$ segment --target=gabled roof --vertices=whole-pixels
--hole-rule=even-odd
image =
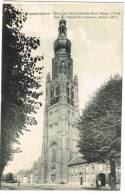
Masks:
[[[68,166],[72,166],[82,164],[84,164],[88,162],[85,160],[83,155],[79,154],[77,154],[77,155],[73,157],[73,158],[68,164]]]

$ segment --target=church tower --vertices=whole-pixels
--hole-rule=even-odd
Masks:
[[[58,29],[59,33],[58,37],[54,43],[54,57],[52,60],[52,77],[48,72],[46,80],[46,97],[45,101],[44,122],[43,142],[42,149],[42,181],[48,183],[68,183],[68,164],[71,159],[78,153],[77,144],[79,138],[77,129],[76,124],[79,115],[78,94],[78,80],[76,74],[73,78],[73,60],[71,57],[71,43],[67,36],[66,20],[63,18],[59,20],[59,25]]]

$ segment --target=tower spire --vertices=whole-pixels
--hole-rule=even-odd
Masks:
[[[59,26],[58,29],[59,33],[58,37],[55,41],[54,44],[54,48],[55,56],[52,61],[52,79],[58,78],[60,74],[64,73],[68,78],[72,79],[73,77],[73,61],[71,57],[71,43],[69,39],[68,39],[66,34],[67,30],[66,25],[66,20],[63,18],[61,18],[59,22]]]
[[[64,34],[66,35],[67,30],[66,25],[66,21],[63,16],[62,14],[62,17],[59,22],[59,26],[58,31],[59,31],[59,35]]]

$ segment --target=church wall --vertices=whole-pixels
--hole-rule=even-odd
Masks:
[[[59,105],[54,107],[48,111],[48,155],[47,153],[48,159],[48,168],[51,167],[52,161],[51,163],[52,155],[51,147],[55,142],[57,145],[57,149],[56,155],[57,153],[56,166],[56,174],[57,178],[61,178],[60,177],[63,171],[63,180],[66,180],[63,182],[67,182],[68,173],[68,169],[67,164],[75,154],[77,152],[76,148],[78,137],[75,136],[79,134],[76,134],[75,122],[78,114],[72,109],[67,106],[63,105]],[[69,112],[70,109],[70,114]],[[74,115],[74,119],[73,117]],[[63,162],[63,166],[62,164]]]

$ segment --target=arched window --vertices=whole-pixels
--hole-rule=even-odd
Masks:
[[[71,89],[68,82],[67,81],[66,88],[67,98],[67,102],[73,106],[74,106],[74,89],[72,85]]]
[[[70,92],[69,83],[67,83],[66,86],[66,91],[68,98],[70,94]]]
[[[69,83],[67,81],[66,88],[67,100],[68,103],[70,103],[70,92]]]
[[[51,99],[53,99],[54,95],[54,88],[52,86],[51,91]]]
[[[72,86],[71,91],[71,97],[74,98],[74,88]]]
[[[74,88],[72,86],[71,91],[71,103],[74,107]]]
[[[56,147],[55,143],[52,147],[52,163],[55,163],[56,161]]]
[[[60,88],[58,83],[54,88],[52,85],[51,92],[51,96],[50,94],[51,98],[50,97],[51,101],[50,99],[51,106],[52,105],[56,103],[59,102],[60,94]]]
[[[50,95],[51,97],[50,98],[50,102],[52,106],[54,103],[54,87],[52,86]]]
[[[60,89],[58,84],[56,87],[56,97],[59,97],[60,95]]]
[[[60,94],[60,87],[58,83],[55,87],[55,94],[54,103],[55,103],[59,102]]]

